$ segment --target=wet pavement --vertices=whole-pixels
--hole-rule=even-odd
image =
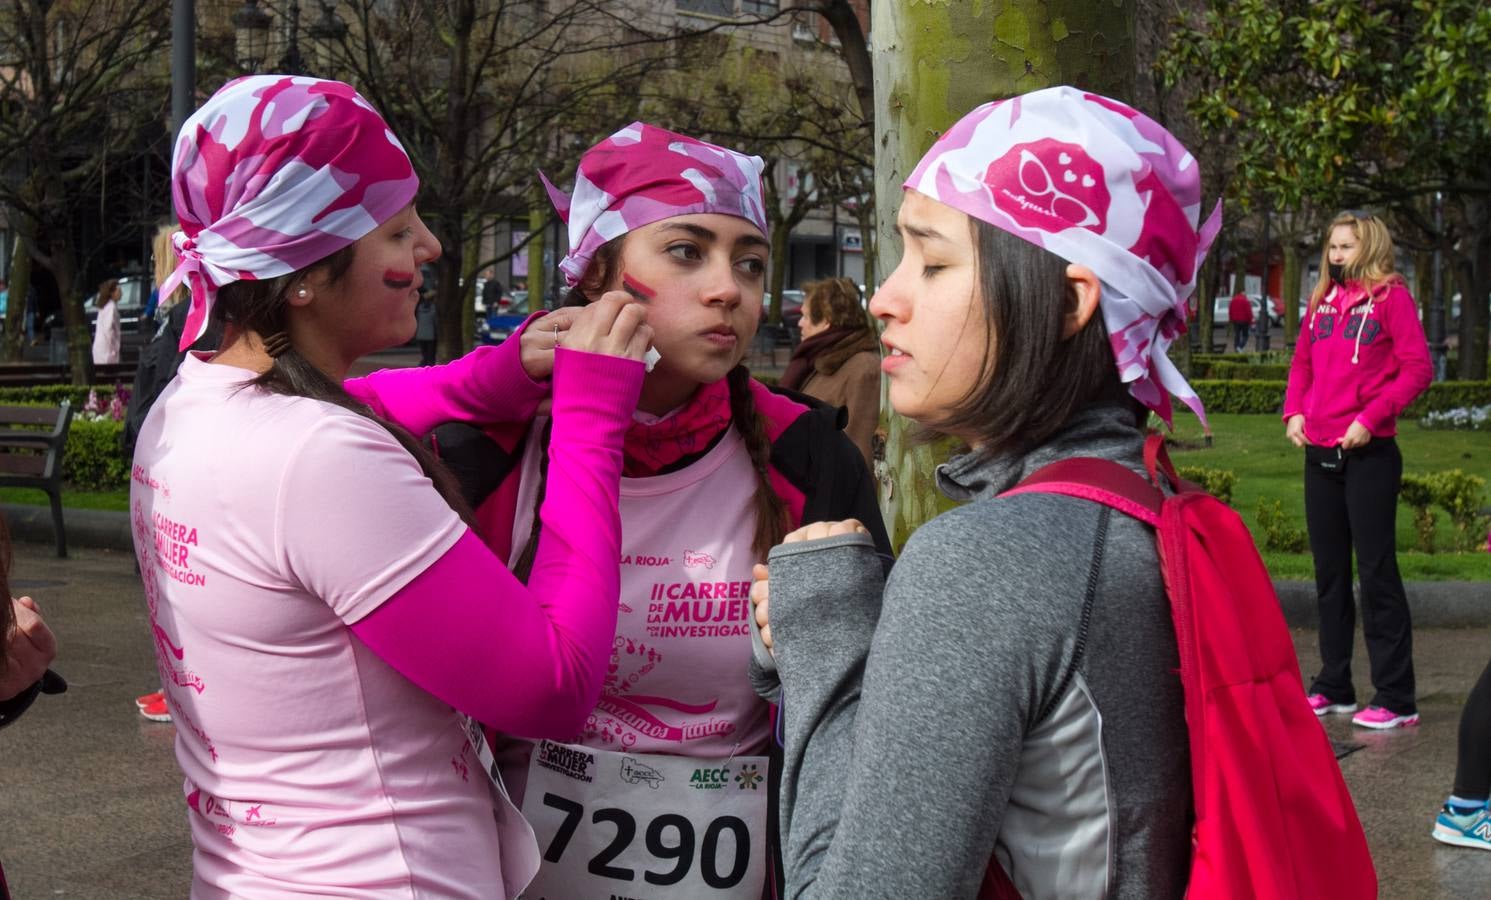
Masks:
[[[55,667],[71,684],[66,695],[42,698],[19,723],[0,732],[0,852],[16,900],[57,897],[91,900],[134,900],[187,897],[192,857],[180,776],[172,756],[173,725],[149,723],[137,714],[132,698],[156,688],[156,674],[143,600],[129,554],[76,547],[70,560],[55,560],[48,544],[19,544],[16,549],[13,590],[36,597],[62,648]],[[1491,587],[1487,585],[1488,624],[1466,629],[1423,629],[1415,637],[1422,726],[1380,734],[1353,728],[1345,716],[1325,723],[1332,739],[1359,747],[1341,760],[1376,858],[1384,898],[1491,898],[1491,852],[1444,847],[1429,838],[1433,816],[1452,784],[1459,707],[1491,653]],[[1307,673],[1315,666],[1314,632],[1298,630],[1295,637]],[[1360,698],[1369,699],[1364,652],[1358,649]]]

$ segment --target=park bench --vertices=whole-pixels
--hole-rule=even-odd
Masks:
[[[39,407],[0,405],[0,486],[33,488],[45,491],[49,495],[58,557],[67,557],[66,537],[61,500],[62,471],[66,440],[72,416],[72,408],[67,400],[58,407]]]

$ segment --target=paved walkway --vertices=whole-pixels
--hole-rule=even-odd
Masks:
[[[17,900],[61,896],[79,900],[155,900],[187,896],[191,863],[180,777],[172,757],[173,726],[150,723],[137,716],[131,699],[155,687],[156,673],[141,592],[128,554],[79,548],[69,560],[56,560],[46,544],[17,545],[13,589],[36,597],[61,644],[57,668],[72,685],[66,695],[42,698],[20,723],[0,733],[0,854]],[[1361,746],[1341,761],[1375,852],[1384,898],[1486,898],[1491,895],[1491,853],[1442,847],[1428,837],[1432,816],[1451,784],[1459,707],[1491,651],[1491,623],[1474,628],[1424,630],[1415,635],[1423,724],[1419,729],[1365,734],[1339,717],[1326,725],[1333,738]],[[1314,633],[1301,630],[1295,634],[1306,667],[1312,666]]]

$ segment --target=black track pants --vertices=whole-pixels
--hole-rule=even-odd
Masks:
[[[1352,558],[1354,550],[1360,582],[1363,628],[1375,694],[1371,703],[1405,715],[1416,711],[1410,613],[1396,559],[1395,522],[1403,459],[1393,438],[1372,439],[1367,445],[1345,453],[1337,470],[1331,471],[1318,465],[1318,458],[1335,454],[1316,447],[1307,452],[1304,485],[1307,525],[1315,567],[1320,620],[1319,637],[1322,667],[1309,690],[1339,703],[1355,702],[1351,671],[1356,611],[1352,591]]]

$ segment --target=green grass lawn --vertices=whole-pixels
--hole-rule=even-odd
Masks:
[[[1177,464],[1230,470],[1237,476],[1233,504],[1256,535],[1256,510],[1261,499],[1278,500],[1297,528],[1304,529],[1303,492],[1303,453],[1284,440],[1282,421],[1271,415],[1214,415],[1211,420],[1215,435],[1212,448],[1171,451]],[[1491,437],[1483,432],[1425,431],[1410,421],[1404,422],[1398,440],[1404,456],[1406,472],[1427,473],[1458,468],[1491,481]],[[1404,550],[1398,555],[1405,580],[1491,581],[1491,553],[1439,553],[1431,555]],[[89,492],[65,490],[63,496],[67,508],[127,511],[129,491]],[[1265,562],[1276,577],[1305,580],[1314,579],[1311,555],[1263,552]],[[46,505],[46,494],[35,489],[0,489],[0,502]],[[1413,548],[1416,538],[1409,507],[1400,505],[1397,523],[1399,548]],[[1192,415],[1177,415],[1176,439],[1200,445],[1202,435],[1199,423]],[[1440,511],[1437,546],[1451,546],[1453,531],[1447,515]]]
[[[128,490],[97,492],[72,490],[64,486],[62,496],[64,508],[121,511],[128,511]],[[0,488],[0,503],[47,506],[49,501],[45,492],[37,489],[23,488]]]
[[[1282,420],[1272,415],[1218,415],[1210,417],[1215,439],[1211,448],[1188,450],[1171,449],[1175,464],[1230,470],[1238,477],[1232,501],[1252,531],[1261,538],[1255,522],[1259,500],[1277,500],[1298,529],[1304,530],[1303,479],[1303,454],[1284,438]],[[1398,439],[1406,472],[1424,474],[1456,468],[1491,481],[1491,437],[1484,432],[1421,430],[1414,421],[1404,421]],[[1399,562],[1405,580],[1491,580],[1491,552],[1423,554],[1400,549]],[[1310,555],[1264,552],[1264,559],[1274,577],[1313,580],[1313,567]],[[1397,521],[1398,547],[1411,548],[1417,543],[1410,507],[1400,504]],[[1176,415],[1176,437],[1182,441],[1201,443],[1201,428],[1194,416]],[[1440,510],[1436,546],[1450,546],[1454,532],[1446,513]]]

